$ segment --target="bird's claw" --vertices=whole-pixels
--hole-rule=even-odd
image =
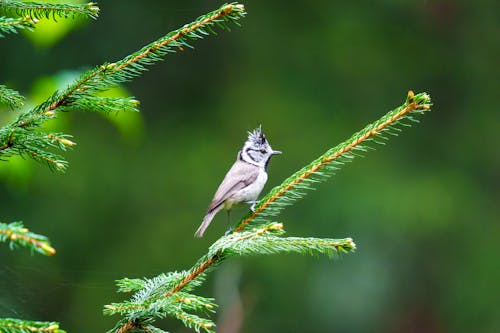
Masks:
[[[257,201],[248,201],[247,203],[251,204],[250,209],[252,212],[255,212],[255,208]]]

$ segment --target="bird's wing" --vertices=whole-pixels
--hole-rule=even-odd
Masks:
[[[208,208],[208,213],[223,203],[231,194],[244,188],[251,184],[255,181],[257,177],[259,172],[259,168],[257,166],[247,163],[239,161],[236,161],[226,175],[224,179],[218,188],[211,203]]]

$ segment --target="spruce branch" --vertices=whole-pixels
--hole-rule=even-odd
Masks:
[[[0,3],[0,11],[10,15],[23,16],[38,19],[44,18],[56,20],[59,18],[91,18],[96,19],[99,13],[99,7],[97,7],[95,3],[91,2],[84,4],[58,4],[31,2],[27,2],[6,0],[2,0]]]
[[[10,107],[11,108],[16,108],[20,107],[24,105],[24,97],[21,95],[16,91],[8,88],[4,85],[0,85],[0,104],[4,104]]]
[[[243,5],[235,3],[223,5],[218,9],[200,17],[193,22],[173,31],[120,60],[112,63],[106,63],[84,73],[64,90],[56,92],[45,101],[32,109],[19,115],[17,119],[0,129],[0,159],[15,154],[26,156],[47,164],[52,170],[65,171],[67,164],[62,157],[46,150],[50,146],[50,142],[42,139],[47,135],[32,135],[45,122],[57,116],[58,112],[79,109],[101,112],[113,112],[126,110],[137,111],[138,101],[132,98],[108,98],[97,96],[95,94],[130,80],[144,72],[148,66],[162,60],[165,55],[192,47],[190,42],[215,33],[214,28],[218,27],[230,31],[230,23],[238,24],[238,20],[244,17],[245,13]],[[31,140],[35,137],[43,140],[39,141]]]
[[[35,25],[38,21],[30,16],[26,16],[18,18],[13,18],[0,16],[0,38],[4,37],[5,34],[10,33],[17,33],[18,30],[22,29],[26,29],[30,31],[34,29]]]
[[[72,109],[73,108],[83,110],[87,110],[95,112],[100,112],[105,114],[123,112],[139,112],[138,105],[139,107],[140,102],[132,97],[117,97],[119,98],[111,97],[90,96],[77,99],[73,105],[69,107],[65,106],[60,107],[60,110],[64,110],[66,108]]]
[[[356,247],[351,238],[339,239],[327,239],[295,237],[283,237],[284,232],[282,223],[269,222],[269,218],[274,217],[285,207],[290,205],[305,194],[305,190],[310,189],[314,183],[320,181],[333,174],[345,163],[350,161],[361,152],[367,151],[371,147],[366,143],[371,142],[380,143],[376,139],[385,138],[385,134],[395,135],[402,130],[396,126],[406,126],[417,121],[414,117],[430,110],[430,98],[426,93],[416,94],[410,91],[404,104],[363,129],[344,142],[331,149],[288,178],[280,185],[271,190],[258,204],[256,210],[243,218],[233,232],[222,237],[213,244],[205,255],[200,258],[192,268],[186,271],[164,274],[152,279],[123,279],[117,282],[119,292],[135,292],[130,300],[105,306],[104,313],[108,315],[119,315],[123,317],[111,331],[118,333],[125,333],[137,330],[144,331],[151,329],[154,320],[168,315],[183,321],[185,325],[199,331],[213,332],[214,325],[208,318],[202,321],[192,312],[202,312],[206,310],[206,305],[214,306],[211,300],[201,299],[198,306],[193,306],[188,308],[180,306],[176,300],[186,297],[196,297],[190,292],[205,280],[207,274],[225,260],[236,255],[258,255],[284,253],[323,254],[330,257],[355,251]]]
[[[7,224],[0,222],[0,242],[9,242],[9,248],[14,249],[20,246],[28,248],[33,252],[37,252],[47,256],[55,255],[56,251],[51,245],[47,237],[30,232],[27,228],[24,227],[22,222],[14,222]]]
[[[55,322],[48,322],[32,321],[16,319],[8,318],[0,318],[0,332],[5,333],[64,333],[66,332],[59,327],[59,323]]]
[[[46,102],[35,108],[34,112],[43,112],[55,110],[59,107],[69,105],[79,98],[88,96],[98,91],[109,89],[117,84],[129,81],[146,70],[146,67],[162,60],[165,55],[176,52],[185,48],[192,48],[190,41],[200,39],[211,34],[216,34],[212,27],[217,26],[223,29],[230,30],[229,23],[238,23],[237,21],[246,15],[243,5],[233,3],[224,5],[217,10],[201,16],[193,22],[171,32],[119,61],[111,63],[106,63],[89,71],[84,74],[64,91],[56,93]]]
[[[258,255],[284,253],[317,254],[324,254],[330,257],[338,254],[351,252],[355,250],[355,245],[352,239],[328,239],[289,237],[281,237],[284,232],[282,223],[270,223],[252,230],[223,236],[210,247],[208,253],[202,257],[198,261],[190,270],[186,271],[163,274],[151,279],[123,279],[116,282],[120,292],[136,292],[129,301],[105,305],[104,314],[109,315],[120,315],[124,317],[112,331],[119,333],[123,333],[135,330],[142,330],[145,323],[152,326],[154,319],[169,316],[180,320],[188,327],[193,328],[197,331],[214,332],[215,324],[210,319],[200,317],[192,312],[210,313],[214,311],[216,305],[213,299],[197,296],[191,293],[194,289],[205,281],[206,274],[227,259],[236,255]]]
[[[384,144],[389,135],[397,136],[402,127],[407,127],[419,121],[415,117],[429,111],[431,106],[430,96],[424,92],[416,95],[410,90],[404,104],[388,113],[378,120],[368,125],[363,129],[353,135],[347,140],[329,150],[306,166],[289,177],[280,185],[274,188],[256,204],[255,211],[247,214],[233,231],[236,232],[244,231],[248,225],[262,223],[267,219],[278,214],[283,208],[292,204],[297,200],[305,195],[306,191],[313,188],[313,185],[317,182],[325,180],[342,168],[344,164],[352,161],[356,156],[360,156],[367,151],[374,149],[371,143]]]

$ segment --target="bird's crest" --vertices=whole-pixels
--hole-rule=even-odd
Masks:
[[[253,144],[257,146],[265,144],[266,140],[264,133],[262,131],[261,126],[260,126],[251,132],[248,132],[248,141],[252,142]]]

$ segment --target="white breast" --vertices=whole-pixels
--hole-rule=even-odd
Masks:
[[[255,181],[251,184],[235,193],[229,198],[225,201],[225,208],[229,210],[232,205],[249,201],[255,201],[263,189],[268,177],[267,172],[263,168],[259,168],[259,173]]]

